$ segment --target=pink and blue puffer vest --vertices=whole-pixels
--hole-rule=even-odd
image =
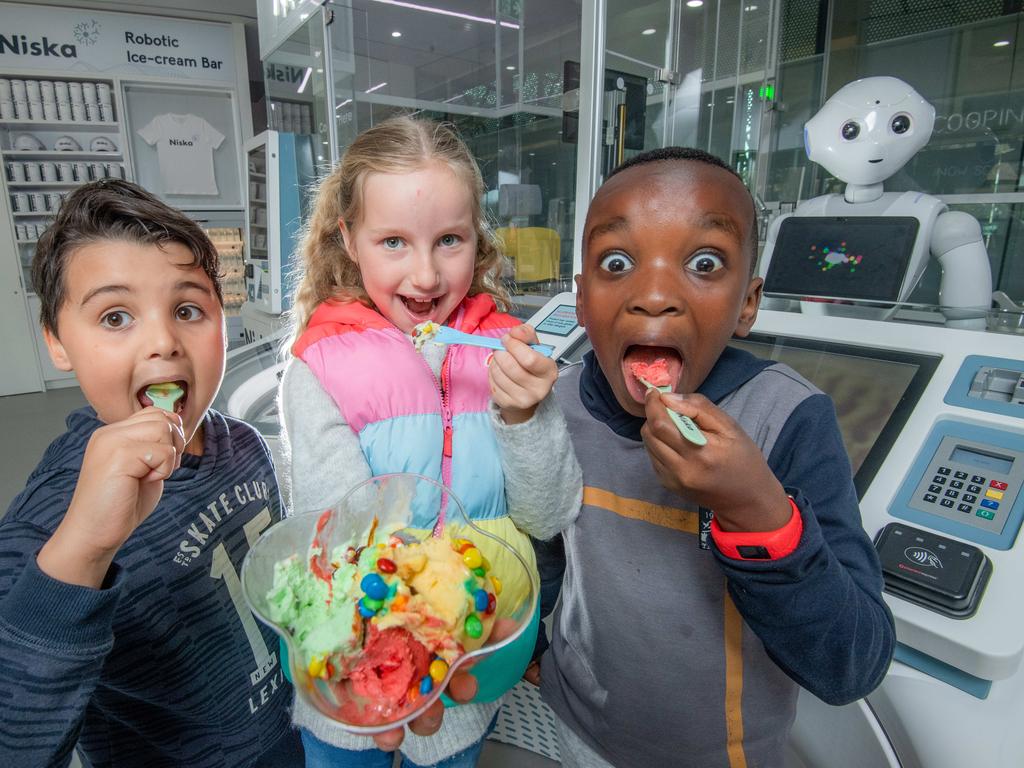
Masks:
[[[373,475],[395,472],[412,472],[430,477],[452,488],[474,520],[489,520],[505,516],[504,481],[488,409],[489,389],[486,361],[488,350],[465,346],[449,346],[442,368],[441,382],[407,336],[376,311],[357,302],[326,301],[317,308],[292,351],[309,366],[357,436]],[[461,331],[499,338],[519,323],[515,318],[497,311],[491,296],[484,294],[466,298],[455,311],[452,325]]]
[[[441,382],[407,336],[375,310],[357,302],[325,301],[318,307],[291,351],[309,366],[357,436],[373,475],[412,471],[450,486],[476,525],[513,546],[531,572],[523,572],[522,565],[509,551],[476,542],[491,562],[495,574],[503,574],[496,615],[509,615],[504,608],[519,605],[530,595],[530,582],[538,584],[535,554],[529,539],[508,517],[502,468],[489,413],[490,399],[486,349],[459,345],[449,345],[442,367]],[[533,649],[539,617],[539,602],[525,631],[513,643],[480,662],[475,669],[481,684],[476,701],[494,700],[515,684],[525,669]],[[491,296],[483,294],[466,298],[455,311],[450,324],[460,331],[499,338],[520,323],[512,316],[498,312]]]

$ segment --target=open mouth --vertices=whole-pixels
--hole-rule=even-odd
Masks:
[[[647,387],[639,381],[633,373],[634,366],[642,368],[650,366],[658,361],[664,361],[664,367],[667,371],[667,380],[671,383],[672,389],[676,389],[683,370],[683,362],[679,351],[671,347],[632,345],[625,350],[622,362],[622,373],[624,382],[629,393],[636,401],[643,403]]]
[[[174,412],[180,414],[184,411],[189,395],[189,387],[187,382],[183,380],[175,380],[161,383],[175,384],[185,393],[174,402]],[[147,393],[147,389],[155,384],[151,383],[141,388],[137,393],[137,400],[143,408],[153,406],[154,402]]]
[[[439,301],[439,297],[426,299],[418,299],[411,297],[403,296],[399,296],[405,307],[412,315],[426,319],[436,308]]]
[[[871,159],[867,162],[874,164],[876,164],[882,162],[884,158],[879,158],[877,159]]]

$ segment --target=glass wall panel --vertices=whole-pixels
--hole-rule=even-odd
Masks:
[[[580,4],[570,0],[451,0],[443,6],[355,0],[347,5],[329,4],[336,14],[328,29],[332,52],[334,88],[333,105],[339,156],[357,133],[394,114],[411,114],[453,123],[469,145],[481,169],[487,189],[485,206],[511,257],[507,275],[517,291],[542,295],[570,289],[576,170],[575,102],[580,58]]]
[[[268,112],[268,126],[271,130],[312,136],[317,162],[326,165],[330,164],[328,116],[327,78],[325,72],[323,23],[319,12],[312,14],[292,35],[263,62]]]

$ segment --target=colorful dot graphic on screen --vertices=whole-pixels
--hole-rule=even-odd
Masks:
[[[863,259],[863,254],[851,254],[847,253],[846,241],[841,241],[838,247],[831,245],[814,245],[810,246],[811,253],[808,258],[814,261],[821,271],[826,272],[841,266],[847,267],[850,273],[855,272]]]

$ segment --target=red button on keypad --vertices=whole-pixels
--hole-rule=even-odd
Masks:
[[[1008,486],[1007,482],[1002,482],[994,480],[990,481],[990,487],[999,490],[1003,490],[1003,491],[1007,490]]]

